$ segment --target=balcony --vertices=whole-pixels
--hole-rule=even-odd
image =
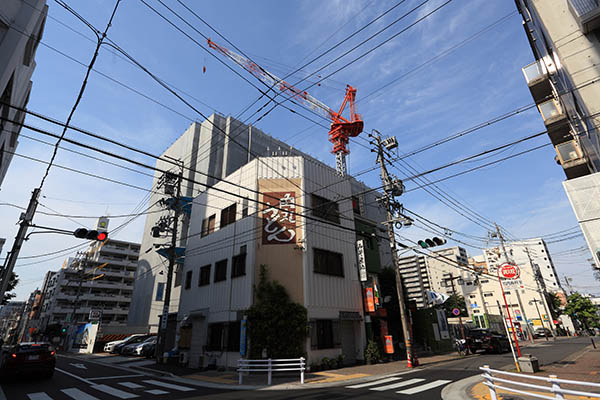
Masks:
[[[555,146],[558,160],[562,166],[568,179],[572,179],[587,175],[591,173],[590,169],[587,163],[587,160],[576,141],[574,139],[569,141]]]
[[[552,96],[552,87],[545,64],[539,60],[536,61],[522,68],[522,71],[535,103],[540,103]]]
[[[582,33],[586,34],[600,28],[600,5],[598,0],[567,0],[568,6],[571,13],[577,22]]]
[[[548,136],[549,136],[553,145],[557,145],[573,139],[571,134],[569,122],[566,114],[563,110],[559,102],[555,99],[551,99],[541,103],[537,106],[548,132]]]

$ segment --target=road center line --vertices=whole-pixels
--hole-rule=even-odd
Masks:
[[[90,385],[94,385],[95,383],[87,379],[83,378],[64,370],[57,368],[55,368],[55,370],[72,377],[77,379]]]

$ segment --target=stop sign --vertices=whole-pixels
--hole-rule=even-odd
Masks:
[[[515,265],[512,265],[507,263],[502,265],[501,265],[499,269],[499,273],[503,278],[508,279],[515,279],[519,278],[520,274],[520,272],[519,268]]]

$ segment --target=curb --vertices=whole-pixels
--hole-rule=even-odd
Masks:
[[[466,399],[465,395],[467,395],[469,389],[481,381],[482,379],[481,375],[479,374],[457,381],[445,386],[441,392],[441,396],[442,400],[462,400]]]

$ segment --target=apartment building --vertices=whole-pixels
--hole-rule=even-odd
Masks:
[[[17,342],[19,324],[21,320],[26,303],[23,301],[12,301],[7,304],[0,307],[0,337],[4,342],[6,344]]]
[[[342,355],[349,364],[363,358],[365,342],[365,319],[356,252],[356,240],[365,240],[367,272],[374,275],[383,267],[391,267],[391,256],[388,245],[379,239],[387,234],[380,223],[385,220],[385,211],[377,206],[375,191],[364,193],[368,188],[357,180],[340,178],[332,168],[306,157],[291,156],[287,157],[266,157],[253,160],[227,177],[227,182],[236,182],[236,187],[224,181],[196,197],[192,211],[185,261],[182,272],[183,277],[178,316],[180,337],[188,337],[188,343],[178,342],[180,352],[188,353],[190,367],[202,367],[213,361],[222,366],[235,367],[240,355],[240,325],[245,312],[253,303],[253,287],[258,281],[260,265],[267,265],[269,279],[277,281],[285,287],[292,300],[305,306],[310,320],[310,334],[306,341],[308,363]],[[233,193],[223,193],[217,189],[223,189]],[[309,215],[309,219],[295,213]]]
[[[398,266],[405,291],[405,295],[409,301],[413,301],[418,309],[420,309],[428,307],[427,302],[426,290],[431,290],[430,282],[427,270],[427,261],[428,257],[421,255],[415,255],[408,257],[403,257],[398,260]]]
[[[32,88],[31,77],[36,66],[35,57],[36,50],[43,33],[47,12],[46,0],[3,0],[0,4],[0,64],[0,187],[6,174],[14,152],[17,148],[19,133],[21,129],[20,123],[25,120],[25,112],[9,107],[8,104],[21,108],[26,108]]]
[[[525,79],[546,127],[549,138],[556,150],[556,162],[563,167],[566,178],[563,185],[596,265],[600,265],[600,204],[597,200],[600,189],[600,105],[598,74],[600,61],[600,4],[597,0],[514,0],[523,19],[523,26],[533,53],[533,62],[522,69]]]
[[[182,196],[194,198],[204,191],[257,157],[299,155],[313,159],[251,125],[246,125],[230,116],[226,117],[214,113],[206,121],[193,123],[162,155],[163,160],[158,160],[155,167],[165,170],[176,171],[174,164],[163,161],[166,157],[183,161],[185,179],[182,185]],[[152,186],[153,192],[149,200],[149,210],[141,242],[142,252],[140,256],[132,303],[132,311],[129,317],[129,324],[133,326],[149,326],[152,332],[158,332],[159,317],[162,313],[167,279],[167,259],[159,254],[156,247],[169,243],[169,239],[153,237],[151,231],[161,218],[169,215],[169,211],[163,210],[157,202],[166,196],[156,187],[163,173],[156,173]],[[175,321],[179,303],[182,279],[181,266],[178,264],[175,270],[170,300],[170,317],[169,329]],[[178,234],[178,247],[185,248],[190,225],[189,216],[183,215]]]
[[[101,312],[100,322],[102,327],[126,327],[133,289],[133,285],[140,248],[140,244],[111,239],[105,242],[95,242],[90,245],[87,250],[77,257],[66,260],[59,271],[48,273],[44,285],[43,302],[41,314],[41,318],[44,322],[42,329],[51,324],[72,324],[84,322],[89,322],[90,311]]]

